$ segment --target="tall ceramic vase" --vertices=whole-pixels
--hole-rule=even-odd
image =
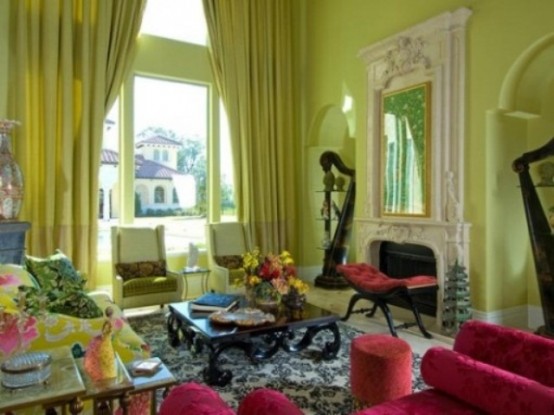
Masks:
[[[13,220],[17,219],[22,205],[24,190],[24,182],[22,173],[19,166],[15,160],[11,151],[10,134],[13,127],[20,124],[16,121],[10,120],[0,120],[0,221]]]

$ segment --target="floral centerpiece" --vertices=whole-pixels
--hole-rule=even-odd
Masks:
[[[243,255],[243,265],[245,272],[245,279],[244,284],[248,293],[253,297],[258,305],[263,304],[278,304],[284,296],[295,295],[303,296],[302,300],[305,300],[305,294],[309,288],[307,284],[298,278],[296,268],[292,256],[288,251],[284,251],[277,255],[272,253],[262,254],[258,247]]]

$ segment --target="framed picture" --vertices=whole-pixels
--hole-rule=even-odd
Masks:
[[[429,209],[430,191],[430,162],[431,158],[430,135],[431,95],[431,82],[426,82],[383,94],[381,106],[381,133],[382,215],[417,216],[426,217],[430,215]]]

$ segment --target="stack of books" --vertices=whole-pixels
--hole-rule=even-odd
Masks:
[[[229,311],[239,303],[239,296],[230,294],[212,293],[206,293],[191,302],[191,310],[196,311],[212,312],[215,311]]]

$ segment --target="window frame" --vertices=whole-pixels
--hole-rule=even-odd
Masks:
[[[118,223],[124,225],[132,224],[135,219],[135,199],[134,160],[135,156],[134,105],[134,77],[139,76],[150,77],[156,79],[202,85],[208,88],[207,167],[207,213],[206,222],[217,222],[221,219],[220,171],[220,110],[219,105],[220,99],[215,87],[206,47],[142,34],[138,40],[138,50],[132,70],[122,86],[119,98],[119,169],[118,173],[119,191],[113,196],[118,198],[120,213]],[[164,55],[170,55],[178,63],[170,64],[160,64],[158,55],[165,50]],[[188,245],[181,249],[169,251],[168,255],[182,254],[188,250]],[[197,61],[200,57],[198,53],[199,48],[203,50],[201,57],[202,62]],[[125,137],[133,137],[133,140],[125,140]],[[179,53],[168,52],[178,49]],[[167,197],[173,197],[165,191]],[[187,66],[191,61],[196,63]]]

